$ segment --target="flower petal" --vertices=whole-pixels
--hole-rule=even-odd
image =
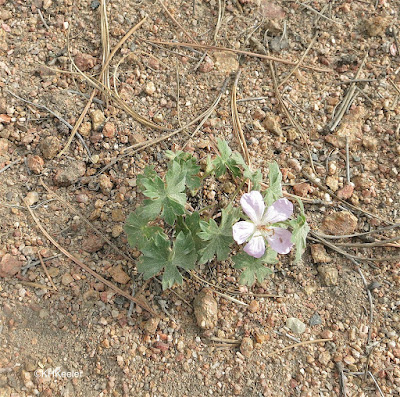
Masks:
[[[267,210],[263,218],[262,223],[265,224],[271,224],[279,222],[284,221],[290,217],[293,213],[293,204],[289,200],[285,198],[281,198],[274,202]]]
[[[249,242],[244,248],[244,250],[247,254],[256,258],[260,258],[264,255],[265,251],[265,244],[264,237],[260,235],[252,238]]]
[[[241,221],[236,223],[235,223],[232,228],[234,241],[235,240],[239,245],[243,243],[253,234],[255,230],[255,226],[253,223],[245,221]]]
[[[273,250],[280,254],[285,254],[289,253],[293,245],[291,241],[292,233],[285,229],[278,227],[273,227],[269,236],[267,236],[267,240],[269,244]]]
[[[264,199],[259,191],[251,191],[250,193],[246,193],[241,197],[240,202],[243,210],[246,214],[256,225],[260,224],[264,213],[265,207]]]

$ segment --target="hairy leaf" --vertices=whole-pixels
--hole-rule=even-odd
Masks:
[[[265,264],[273,264],[277,263],[277,253],[268,247],[264,256],[258,259],[251,256],[243,252],[240,253],[233,257],[233,260],[235,264],[235,268],[240,269],[244,269],[240,277],[239,282],[250,286],[253,285],[256,279],[261,283],[267,276],[273,273],[271,269],[265,266]]]
[[[126,223],[124,226],[124,230],[127,235],[128,241],[131,247],[136,247],[142,249],[148,242],[148,241],[158,233],[162,233],[162,229],[157,226],[149,226],[148,223],[150,220],[154,219],[151,215],[149,218],[148,207],[140,207],[130,214],[127,219]]]
[[[227,169],[229,169],[234,177],[238,177],[241,176],[241,171],[236,160],[232,156],[232,152],[225,140],[218,139],[217,142],[220,155],[215,158],[212,163],[214,168],[216,177],[220,177],[225,174]]]
[[[189,270],[193,269],[195,265],[197,257],[193,240],[191,236],[180,232],[177,236],[175,241],[172,246],[166,235],[159,234],[142,250],[143,254],[138,265],[138,271],[142,272],[145,279],[148,279],[163,271],[162,280],[162,286],[164,290],[172,287],[175,283],[182,284],[183,278],[178,268]]]
[[[177,234],[182,231],[185,234],[190,234],[195,244],[196,252],[200,251],[204,244],[198,234],[201,230],[200,225],[200,214],[196,211],[191,214],[184,216],[180,216],[177,218],[176,229]]]
[[[174,152],[167,150],[166,155],[171,161],[169,166],[170,168],[173,162],[177,162],[181,167],[181,171],[184,175],[185,179],[185,184],[190,191],[194,191],[200,187],[201,180],[198,174],[200,170],[200,166],[198,166],[195,158],[189,153],[181,151]]]
[[[303,204],[301,200],[297,199],[300,207],[300,213],[296,219],[289,221],[289,224],[292,228],[292,236],[291,240],[294,245],[295,243],[296,250],[295,259],[295,263],[299,262],[306,248],[306,239],[310,229],[305,217]]]
[[[201,239],[206,242],[204,247],[201,251],[201,255],[199,263],[202,264],[212,259],[216,254],[218,260],[221,261],[227,259],[230,251],[230,244],[233,243],[232,230],[232,226],[239,218],[239,210],[230,206],[222,210],[221,222],[219,226],[212,218],[208,222],[200,221],[201,232],[198,234]]]
[[[258,168],[256,171],[252,171],[246,163],[243,158],[241,154],[237,152],[234,152],[232,156],[232,157],[237,163],[243,167],[243,177],[250,180],[252,184],[252,190],[260,190],[262,178],[262,174],[260,170]]]
[[[268,176],[269,180],[269,185],[268,189],[263,193],[265,194],[264,198],[267,205],[268,206],[272,205],[276,200],[282,197],[282,175],[279,168],[278,164],[275,162],[269,164],[269,172]]]
[[[157,208],[162,212],[162,216],[169,225],[173,225],[176,219],[176,216],[184,214],[184,208],[186,201],[186,196],[184,192],[185,186],[185,176],[179,164],[175,162],[173,162],[169,170],[167,171],[164,184],[161,178],[157,175],[152,174],[151,177],[143,177],[140,181],[144,188],[143,194],[152,200],[146,200],[144,204],[147,206],[152,205],[153,209],[152,213],[154,213]]]

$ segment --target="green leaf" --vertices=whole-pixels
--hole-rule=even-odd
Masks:
[[[258,168],[256,171],[252,171],[248,166],[244,160],[241,154],[237,152],[233,152],[232,158],[236,161],[236,163],[242,166],[244,171],[243,173],[243,177],[250,180],[252,184],[252,190],[260,190],[262,178],[262,174],[260,170]]]
[[[144,169],[143,174],[139,174],[137,177],[137,185],[142,192],[143,190],[144,192],[145,188],[143,184],[143,181],[147,179],[153,179],[158,176],[157,175],[156,171],[154,170],[154,166],[146,166]]]
[[[177,218],[176,229],[176,234],[182,231],[185,235],[190,234],[193,239],[195,246],[196,252],[198,252],[202,249],[204,244],[198,234],[201,230],[200,225],[200,214],[196,211],[191,214],[184,216],[180,216]]]
[[[310,229],[305,217],[303,204],[301,200],[297,199],[300,207],[300,213],[296,219],[289,221],[289,224],[292,228],[292,236],[291,240],[294,245],[295,243],[296,250],[295,259],[295,263],[298,263],[301,259],[302,255],[306,248],[306,239]]]
[[[200,170],[200,166],[198,166],[195,158],[189,153],[181,151],[174,152],[170,151],[166,151],[166,156],[171,159],[170,168],[173,162],[177,162],[181,167],[181,171],[184,175],[185,179],[185,184],[190,191],[194,191],[200,187],[201,181],[200,177],[197,175]]]
[[[165,184],[158,175],[151,174],[150,177],[142,177],[140,181],[144,188],[143,194],[152,200],[145,200],[145,206],[151,206],[149,210],[151,213],[155,213],[157,209],[161,212],[162,216],[169,225],[173,225],[176,219],[176,216],[184,214],[184,208],[186,201],[186,196],[184,192],[185,186],[185,176],[182,172],[180,165],[173,161],[171,168],[166,172]]]
[[[266,252],[262,258],[255,258],[247,254],[242,252],[233,257],[233,260],[235,264],[235,268],[240,269],[244,269],[240,277],[239,282],[250,286],[253,285],[256,279],[257,279],[260,284],[268,275],[273,274],[273,271],[269,268],[264,265],[267,263],[272,264],[277,263],[277,253],[271,249],[267,248]]]
[[[269,180],[269,188],[265,191],[264,196],[265,201],[268,206],[272,205],[276,200],[282,197],[282,184],[281,186],[282,179],[282,175],[279,168],[278,164],[275,162],[269,164],[269,172],[268,176]]]
[[[221,222],[219,226],[212,218],[208,222],[200,221],[201,232],[197,234],[202,240],[206,242],[205,247],[200,251],[201,256],[199,261],[200,265],[212,259],[216,254],[219,261],[226,260],[230,252],[230,246],[233,242],[232,231],[232,226],[239,218],[239,209],[237,208],[233,209],[231,205],[222,210]]]
[[[140,261],[137,266],[138,270],[143,273],[144,279],[149,279],[164,270],[162,277],[162,286],[164,290],[171,287],[176,283],[182,284],[183,278],[179,271],[178,267],[188,270],[194,269],[197,257],[193,240],[190,235],[186,235],[182,232],[177,235],[177,237],[171,249],[171,244],[166,235],[159,234],[142,250],[143,254]]]
[[[124,226],[124,230],[127,235],[128,241],[131,247],[136,247],[141,249],[147,244],[149,240],[157,234],[162,233],[162,229],[157,226],[149,226],[148,223],[152,218],[148,216],[147,209],[148,211],[148,207],[140,207],[130,214],[127,219],[126,223]]]
[[[214,168],[216,177],[218,178],[225,174],[227,169],[229,169],[234,177],[238,177],[241,176],[241,171],[236,160],[232,156],[232,152],[225,140],[217,139],[218,149],[221,155],[217,156],[212,163]]]

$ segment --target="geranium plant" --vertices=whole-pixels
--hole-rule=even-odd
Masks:
[[[239,282],[252,285],[256,279],[260,282],[273,271],[265,265],[277,263],[277,254],[287,254],[296,246],[296,261],[300,259],[306,245],[306,237],[309,230],[305,217],[302,203],[299,201],[300,214],[294,219],[290,219],[294,211],[293,204],[287,199],[282,197],[281,174],[276,163],[269,164],[269,187],[264,191],[260,191],[262,176],[259,170],[253,171],[248,167],[239,153],[233,153],[225,141],[218,140],[219,155],[213,159],[209,156],[205,172],[201,173],[199,164],[191,154],[180,151],[176,152],[166,151],[170,161],[164,178],[160,177],[152,167],[146,167],[144,173],[138,177],[138,187],[146,198],[141,206],[129,215],[125,227],[129,244],[142,252],[137,267],[146,280],[161,273],[163,289],[169,288],[183,280],[181,272],[193,270],[196,266],[213,260],[224,261],[230,257],[233,249],[237,251],[239,247],[233,244],[245,244],[244,249],[232,257],[236,269],[243,269]],[[189,196],[194,197],[201,195],[201,188],[207,178],[222,178],[227,172],[237,186],[237,193],[247,183],[251,183],[254,190],[241,196],[240,203],[244,213],[236,206],[230,204],[222,208],[216,203],[208,203],[217,208],[212,217],[201,216],[205,213],[204,208],[188,209],[187,201]]]

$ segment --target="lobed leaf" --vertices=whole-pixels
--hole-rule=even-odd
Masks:
[[[299,262],[306,248],[306,239],[310,229],[305,217],[303,204],[301,200],[297,198],[300,208],[300,213],[296,219],[289,221],[289,224],[292,228],[292,235],[291,242],[295,245],[296,249],[295,258],[295,263]]]
[[[144,177],[140,178],[140,182],[144,189],[143,194],[152,200],[145,200],[145,207],[149,206],[149,211],[153,214],[161,211],[161,215],[169,225],[173,225],[178,215],[182,215],[185,211],[184,207],[186,203],[186,194],[184,193],[185,185],[185,176],[182,171],[181,167],[178,163],[174,162],[168,171],[167,171],[164,183],[160,177],[156,174],[151,173],[149,177]]]
[[[263,257],[257,259],[243,252],[240,253],[233,257],[233,260],[235,264],[235,268],[240,269],[244,269],[240,277],[239,282],[242,284],[249,285],[249,286],[253,285],[256,280],[261,283],[268,275],[273,274],[273,271],[269,268],[264,265],[267,264],[273,264],[277,263],[277,253],[268,247]]]
[[[154,219],[151,213],[151,217],[149,211],[149,206],[144,206],[137,209],[128,216],[126,223],[124,226],[124,230],[127,235],[129,245],[132,247],[138,247],[136,248],[141,249],[148,244],[149,240],[157,234],[162,233],[162,229],[157,226],[149,226],[148,222]]]
[[[271,205],[278,199],[282,197],[282,175],[279,168],[278,164],[275,162],[269,164],[269,172],[268,176],[269,180],[269,185],[268,189],[264,192],[264,198],[267,206]]]
[[[219,226],[212,218],[208,222],[200,221],[201,232],[197,234],[202,240],[206,242],[204,248],[200,251],[201,256],[198,263],[202,264],[212,259],[216,255],[218,260],[221,261],[226,260],[230,252],[230,246],[233,242],[232,231],[232,226],[239,218],[239,210],[236,208],[234,209],[230,206],[222,210],[221,222]]]
[[[164,290],[172,287],[175,283],[182,284],[183,280],[182,276],[178,268],[182,268],[186,270],[190,270],[194,268],[196,262],[197,256],[193,239],[190,235],[186,235],[181,231],[177,236],[172,248],[170,242],[165,234],[159,234],[142,250],[143,254],[137,266],[138,270],[143,273],[144,279],[148,279],[163,271],[162,280],[162,286]]]

